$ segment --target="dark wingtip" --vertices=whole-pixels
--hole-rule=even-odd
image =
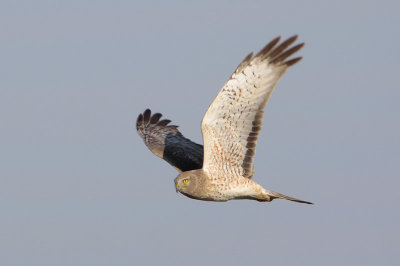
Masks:
[[[143,113],[139,114],[136,123],[136,127],[139,131],[139,127],[146,127],[149,125],[154,125],[164,127],[168,125],[171,121],[172,120],[166,119],[161,120],[159,119],[163,116],[162,115],[161,113],[155,113],[152,115],[151,116],[151,111],[150,109],[146,109]],[[173,127],[177,128],[177,126],[173,126],[171,125],[168,127]]]
[[[299,57],[285,61],[287,59],[301,49],[305,44],[303,43],[298,44],[291,47],[290,46],[298,39],[298,35],[296,34],[285,40],[280,44],[281,36],[276,37],[257,53],[256,57],[261,58],[259,59],[264,60],[268,59],[271,64],[284,65],[288,67],[296,63],[302,59]]]
[[[282,51],[283,53],[277,55],[271,62],[272,64],[276,64],[282,62],[301,49],[304,45],[304,43],[299,43],[301,44],[298,44],[285,51]],[[286,64],[285,62],[284,64]]]
[[[293,43],[298,39],[298,35],[296,34],[290,37],[286,40],[284,42],[283,41],[281,45],[285,45],[287,47],[291,45]]]
[[[273,50],[271,52],[268,56],[271,58],[275,59],[275,57],[278,57],[281,53],[283,51],[288,47],[295,42],[298,37],[299,36],[295,35],[286,40],[280,44]]]
[[[266,45],[257,53],[255,57],[261,56],[262,55],[263,57],[267,56],[279,41],[280,41],[281,37],[282,36],[278,36],[275,38]]]
[[[146,109],[144,113],[143,114],[144,119],[143,119],[146,124],[149,123],[151,115],[151,111],[150,109]]]
[[[165,120],[161,120],[160,123],[159,121],[157,125],[160,126],[166,126],[172,121],[168,119],[163,119]]]
[[[151,124],[155,124],[159,121],[162,116],[162,114],[160,113],[156,113],[151,117],[150,122]]]
[[[299,57],[292,59],[285,62],[285,65],[289,67],[297,63],[302,60],[302,57]]]
[[[143,114],[139,114],[139,115],[136,122],[136,127],[138,131],[139,127],[143,124]]]

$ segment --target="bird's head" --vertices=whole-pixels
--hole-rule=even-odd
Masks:
[[[201,177],[199,176],[197,172],[199,170],[195,170],[193,171],[189,171],[181,173],[175,180],[174,179],[176,191],[181,193],[189,197],[196,197],[196,194],[201,190],[200,186],[202,182],[200,182]]]

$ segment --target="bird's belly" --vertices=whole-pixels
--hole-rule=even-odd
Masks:
[[[235,183],[232,182],[228,184],[213,184],[209,186],[209,196],[216,201],[225,201],[235,199],[254,199],[258,198],[259,192],[258,185],[253,181],[246,178],[243,182],[239,182]]]

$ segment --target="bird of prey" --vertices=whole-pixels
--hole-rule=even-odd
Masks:
[[[149,109],[139,115],[136,124],[137,130],[147,146],[153,153],[167,161],[181,173],[175,180],[176,190],[184,195],[193,199],[208,201],[225,201],[237,199],[248,199],[263,202],[269,202],[277,198],[285,199],[301,203],[312,204],[311,202],[301,200],[278,193],[264,188],[253,180],[254,171],[253,162],[258,136],[262,126],[264,109],[274,88],[289,67],[300,61],[302,57],[290,58],[303,47],[304,43],[293,45],[297,38],[295,35],[280,43],[280,37],[275,38],[254,56],[252,52],[245,57],[225,84],[209,107],[204,116],[201,124],[204,146],[195,143],[184,137],[175,125],[168,125],[171,121],[166,119],[159,121],[162,115],[158,112],[152,115]]]

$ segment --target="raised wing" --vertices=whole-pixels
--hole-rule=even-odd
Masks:
[[[159,112],[151,115],[151,111],[148,108],[143,114],[139,114],[136,124],[137,132],[144,141],[146,145],[154,154],[168,162],[180,172],[198,169],[201,169],[203,165],[203,146],[193,142],[182,135],[178,130],[178,126],[172,125],[168,125],[171,121],[167,119],[159,121],[162,116]]]
[[[293,65],[303,58],[299,57],[287,60],[292,55],[302,48],[304,43],[289,47],[297,40],[297,34],[278,45],[280,37],[275,38],[260,51],[257,55],[249,54],[240,64],[209,107],[202,121],[202,129],[204,144],[204,162],[203,169],[211,174],[216,171],[233,172],[249,178],[254,174],[253,159],[255,154],[258,135],[262,127],[263,111],[274,88],[288,67]]]

